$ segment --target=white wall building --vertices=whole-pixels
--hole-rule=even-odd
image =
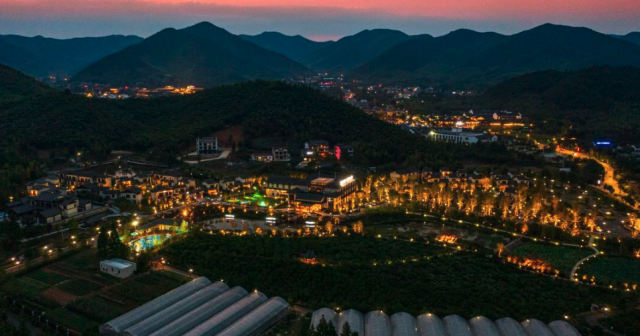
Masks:
[[[100,262],[100,268],[102,272],[106,273],[119,278],[127,278],[135,272],[137,268],[135,263],[126,260],[120,259],[111,259],[109,260],[105,260]]]
[[[466,132],[459,128],[454,128],[450,130],[445,130],[435,129],[431,130],[426,136],[430,139],[435,141],[472,144],[480,142],[493,142],[497,141],[497,136],[486,133],[470,132]]]

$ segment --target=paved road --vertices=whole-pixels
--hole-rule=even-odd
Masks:
[[[568,155],[576,157],[583,159],[592,159],[598,162],[605,170],[605,174],[603,184],[607,184],[611,186],[614,190],[615,195],[625,196],[626,194],[620,187],[618,182],[615,178],[615,171],[613,167],[609,164],[588,155],[584,153],[576,152],[575,151],[561,148],[559,148],[555,151],[564,155]]]

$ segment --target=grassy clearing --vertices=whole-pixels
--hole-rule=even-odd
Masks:
[[[569,274],[575,264],[582,259],[594,253],[594,251],[590,249],[581,249],[576,247],[558,246],[539,244],[527,242],[523,244],[514,250],[510,255],[532,259],[537,259],[542,260],[554,268],[559,270],[564,274]]]
[[[580,274],[586,274],[589,276],[595,276],[596,281],[607,284],[621,284],[625,283],[632,284],[640,284],[640,259],[633,259],[621,257],[598,257],[590,260],[583,264],[578,272]]]

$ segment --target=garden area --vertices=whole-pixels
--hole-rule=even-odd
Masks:
[[[353,308],[361,311],[382,310],[390,314],[403,311],[416,315],[428,312],[443,316],[456,313],[466,317],[482,315],[492,319],[508,316],[518,320],[537,318],[547,322],[589,310],[592,304],[614,307],[625,297],[635,302],[638,298],[632,293],[624,293],[572,283],[565,280],[528,273],[496,259],[469,253],[455,253],[432,246],[406,241],[384,240],[366,236],[311,237],[289,238],[269,236],[227,236],[192,233],[189,237],[164,248],[161,252],[172,265],[194,269],[195,273],[214,279],[224,279],[232,284],[259,290],[270,296],[281,296],[290,303],[313,309],[328,307]],[[322,261],[315,265],[300,262],[299,255],[311,249]],[[381,261],[389,259],[400,262],[385,263]]]
[[[578,273],[581,275],[586,274],[588,278],[594,275],[596,283],[617,285],[626,283],[630,285],[640,285],[640,259],[635,259],[623,257],[597,257],[585,262],[581,267]]]
[[[552,267],[558,270],[563,274],[568,276],[575,264],[582,259],[595,253],[592,249],[567,246],[560,246],[537,243],[526,242],[516,248],[510,255],[534,260],[540,260]]]
[[[56,324],[85,333],[95,333],[99,325],[165,293],[186,282],[188,278],[164,271],[142,274],[123,280],[102,273],[99,269],[99,260],[95,249],[82,251],[64,259],[20,275],[5,284],[2,289],[8,297],[12,298],[25,305],[27,309],[44,312],[50,326]]]

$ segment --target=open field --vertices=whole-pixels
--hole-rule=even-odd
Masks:
[[[58,324],[84,333],[98,330],[97,326],[164,293],[173,289],[189,279],[169,272],[153,272],[139,275],[123,280],[106,275],[99,271],[99,261],[94,250],[86,250],[65,259],[30,272],[7,283],[2,289],[9,295],[14,297],[32,309],[44,311],[47,318],[53,325]]]
[[[594,276],[597,282],[608,284],[621,284],[625,283],[632,284],[636,284],[640,285],[640,259],[634,259],[619,257],[597,257],[588,261],[583,264],[578,272],[581,275],[585,274],[589,276]]]
[[[361,311],[382,310],[388,313],[403,311],[413,314],[429,312],[440,315],[457,314],[468,317],[482,315],[492,319],[508,316],[521,320],[534,317],[546,321],[550,321],[589,310],[591,304],[614,306],[627,294],[573,283],[563,280],[522,271],[499,261],[476,254],[450,253],[414,260],[408,258],[416,247],[427,251],[432,247],[404,241],[389,241],[397,245],[396,257],[405,257],[403,261],[373,265],[369,256],[385,256],[387,248],[369,242],[379,239],[360,236],[341,237],[289,238],[261,236],[229,236],[196,234],[166,247],[162,252],[172,265],[193,268],[196,273],[252,289],[257,289],[270,296],[281,296],[291,303],[313,309],[325,306],[357,309]],[[329,260],[341,260],[335,265],[310,265],[298,261],[299,252],[312,249],[319,257]],[[341,249],[322,249],[327,245],[341,245],[341,240],[351,241],[342,245]]]
[[[572,269],[575,264],[582,259],[594,253],[594,251],[590,249],[581,249],[577,247],[563,246],[556,246],[527,242],[516,248],[511,254],[515,256],[532,259],[538,259],[543,261],[554,268],[559,270],[565,275],[571,272]]]

